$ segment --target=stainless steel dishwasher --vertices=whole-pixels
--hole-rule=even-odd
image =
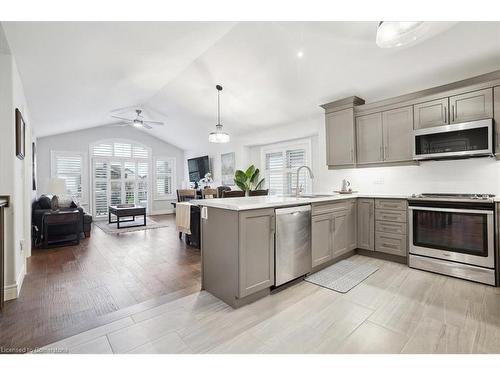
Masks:
[[[275,252],[275,286],[279,286],[283,284],[306,274],[311,271],[312,263],[311,240],[311,205],[307,205],[278,209],[275,210],[276,223]]]

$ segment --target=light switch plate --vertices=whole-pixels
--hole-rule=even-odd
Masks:
[[[208,218],[208,211],[207,207],[202,207],[201,212],[201,218],[207,220]]]

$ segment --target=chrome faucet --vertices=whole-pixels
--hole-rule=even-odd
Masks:
[[[299,175],[300,171],[302,168],[306,168],[308,170],[310,179],[314,179],[314,175],[310,167],[303,165],[298,168],[296,173],[296,197],[298,197],[300,196],[299,185]]]

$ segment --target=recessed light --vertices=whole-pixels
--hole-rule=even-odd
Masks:
[[[303,55],[303,51],[298,51],[297,53],[297,57],[300,58],[302,58],[304,54]]]

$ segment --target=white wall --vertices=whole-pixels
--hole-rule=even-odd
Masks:
[[[315,177],[313,184],[313,191],[327,193],[339,189],[342,179],[347,179],[351,181],[353,189],[362,192],[408,194],[423,192],[451,192],[500,194],[500,163],[492,158],[483,158],[443,161],[426,161],[417,166],[378,167],[329,170],[326,164],[326,155],[324,117],[322,110],[318,110],[318,116],[299,123],[276,127],[240,136],[233,136],[230,144],[222,145],[211,145],[202,150],[197,150],[196,155],[208,154],[219,163],[214,163],[216,177],[220,177],[220,153],[226,150],[236,151],[237,160],[243,161],[243,167],[251,163],[261,167],[260,150],[262,145],[307,137],[311,138],[312,152],[312,167]]]
[[[87,187],[87,196],[90,197],[90,177],[89,155],[89,146],[96,142],[108,139],[124,139],[143,144],[151,149],[153,160],[157,157],[176,157],[176,183],[177,187],[181,186],[184,176],[184,151],[168,143],[162,141],[142,131],[129,127],[96,127],[93,128],[46,137],[38,138],[37,143],[37,175],[39,184],[38,191],[39,195],[44,193],[48,193],[48,186],[51,173],[50,169],[51,157],[51,151],[68,151],[84,153],[85,170],[87,171],[87,177],[85,182]],[[173,212],[171,202],[175,200],[152,200],[152,214],[156,214]]]
[[[29,112],[15,60],[10,53],[8,46],[3,36],[3,31],[0,25],[0,132],[2,136],[0,140],[0,195],[10,195],[10,207],[6,209],[5,248],[5,299],[11,299],[17,297],[21,287],[26,270],[26,257],[31,254],[31,198],[32,194],[31,171],[31,124]],[[19,108],[26,123],[26,150],[24,160],[18,159],[15,155],[15,108]]]

